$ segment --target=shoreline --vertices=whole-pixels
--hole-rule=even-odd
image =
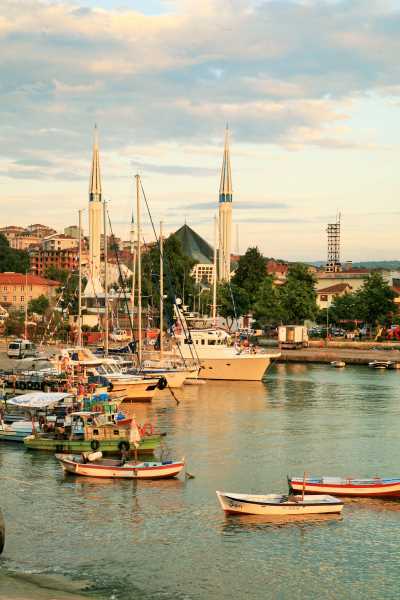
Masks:
[[[0,570],[0,600],[87,600],[90,598],[101,600],[101,597],[90,593],[85,587],[86,582],[72,582],[63,577],[56,577],[45,575],[20,573],[16,572],[4,571]]]
[[[368,365],[368,363],[375,360],[380,361],[392,361],[395,363],[400,363],[400,349],[377,349],[376,345],[374,349],[358,348],[341,347],[335,344],[335,346],[319,347],[311,347],[299,349],[282,349],[280,358],[276,362],[283,363],[303,363],[328,364],[333,361],[343,361],[349,365]]]

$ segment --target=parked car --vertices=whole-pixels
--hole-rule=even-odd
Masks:
[[[28,357],[33,357],[37,356],[37,350],[35,344],[27,340],[20,339],[16,339],[9,344],[7,352],[9,358],[15,358],[20,359]]]

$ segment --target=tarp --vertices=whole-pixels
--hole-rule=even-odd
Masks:
[[[7,400],[7,404],[9,404],[23,408],[34,408],[36,409],[47,408],[58,403],[65,398],[71,396],[71,393],[41,392],[32,392],[17,396],[11,399]]]

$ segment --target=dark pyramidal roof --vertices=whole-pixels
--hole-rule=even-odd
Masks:
[[[200,263],[208,264],[213,262],[213,248],[199,235],[190,227],[186,224],[185,224],[173,234],[181,241],[184,253]]]

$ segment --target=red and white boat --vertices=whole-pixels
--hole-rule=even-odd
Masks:
[[[289,489],[294,492],[304,492],[308,494],[332,494],[336,496],[391,498],[400,498],[400,478],[386,479],[382,479],[378,477],[367,479],[341,478],[339,477],[288,477],[288,481]]]
[[[147,479],[163,479],[172,478],[178,476],[185,466],[184,458],[180,461],[148,462],[127,461],[107,459],[103,459],[101,451],[92,453],[85,453],[78,455],[56,454],[55,456],[60,462],[65,472],[84,476],[104,478]]]

